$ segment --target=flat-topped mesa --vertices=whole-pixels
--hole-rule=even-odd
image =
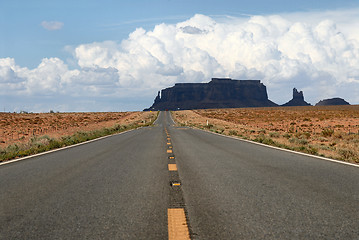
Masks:
[[[174,110],[220,108],[260,107],[278,106],[268,99],[266,87],[258,80],[233,80],[229,78],[213,78],[209,83],[177,83],[172,87],[164,89],[161,92],[156,98],[153,105],[149,108],[144,110]]]

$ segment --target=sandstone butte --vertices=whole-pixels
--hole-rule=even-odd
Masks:
[[[260,80],[233,80],[229,78],[213,78],[209,83],[176,83],[175,86],[164,89],[158,92],[158,94],[152,106],[143,110],[146,111],[183,110],[200,109],[233,108],[260,107],[274,107],[279,105],[269,100],[266,87]],[[303,91],[298,92],[295,87],[293,90],[293,99],[281,106],[311,106],[304,99]]]

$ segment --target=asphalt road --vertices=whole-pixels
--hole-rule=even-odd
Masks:
[[[0,166],[0,239],[168,239],[167,213],[171,200],[171,187],[169,183],[168,160],[165,126],[170,135],[181,184],[181,190],[192,239],[359,239],[359,168],[326,161],[268,148],[197,130],[173,126],[169,113],[160,113],[156,126],[136,130],[72,148],[17,162]]]

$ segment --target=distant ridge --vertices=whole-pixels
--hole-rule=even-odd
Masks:
[[[268,99],[266,86],[259,80],[236,80],[229,78],[212,78],[210,82],[206,83],[177,83],[173,86],[159,91],[151,107],[143,110],[145,111],[184,110],[197,109],[235,108],[258,107],[274,107],[279,105]],[[305,101],[303,91],[299,91],[295,88],[293,88],[293,96],[291,100],[281,106],[312,106],[311,104]],[[343,99],[339,98],[333,98],[331,99],[325,99],[317,103],[316,106],[335,105],[351,105]]]
[[[350,103],[341,98],[332,98],[330,99],[325,99],[318,102],[315,106],[323,106],[340,105],[350,105]]]

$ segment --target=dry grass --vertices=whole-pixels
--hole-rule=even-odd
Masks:
[[[359,163],[359,106],[322,106],[320,107],[288,107],[266,108],[221,109],[203,110],[183,111],[173,112],[173,117],[179,124],[183,125],[196,127],[228,135],[238,136],[238,137],[294,150],[341,160],[353,163]]]
[[[57,138],[63,136],[71,135],[79,131],[91,131],[103,128],[108,128],[113,126],[145,121],[151,113],[139,112],[103,112],[101,113],[42,113],[28,114],[6,113],[0,113],[0,147],[3,148],[11,144],[28,142],[31,138],[46,135],[50,137]]]
[[[1,143],[0,150],[0,162],[11,159],[38,153],[49,150],[82,142],[104,136],[143,126],[147,126],[152,124],[156,118],[158,112],[127,112],[125,113],[86,113],[26,114],[0,114],[0,124],[2,128],[0,132],[0,139]]]

